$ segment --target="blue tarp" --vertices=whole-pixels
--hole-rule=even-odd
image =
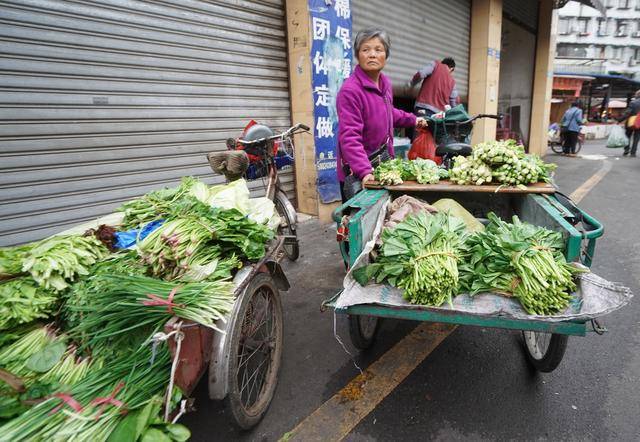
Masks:
[[[135,245],[138,240],[142,240],[162,225],[166,221],[162,220],[157,220],[148,223],[141,229],[133,229],[128,231],[120,232],[115,232],[116,242],[115,247],[119,249],[124,249],[129,248]]]

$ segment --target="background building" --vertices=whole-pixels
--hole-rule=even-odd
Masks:
[[[607,10],[604,18],[596,9],[571,1],[558,11],[557,46],[555,65],[555,71],[588,74],[616,74],[640,81],[640,0],[601,0]]]

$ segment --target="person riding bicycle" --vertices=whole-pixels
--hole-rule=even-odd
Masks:
[[[381,72],[385,65],[390,52],[390,40],[386,31],[379,29],[369,29],[358,32],[353,47],[358,64],[350,77],[345,80],[337,96],[336,104],[339,122],[338,133],[338,176],[343,202],[350,198],[364,183],[373,179],[373,168],[368,156],[386,146],[386,151],[379,156],[394,156],[393,145],[393,127],[403,127],[426,126],[426,121],[410,113],[394,108],[391,81]]]
[[[575,156],[575,151],[581,126],[583,122],[582,102],[579,100],[575,100],[570,107],[564,114],[561,121],[561,131],[563,142],[563,155]]]

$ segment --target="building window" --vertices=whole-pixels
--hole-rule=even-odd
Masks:
[[[640,0],[636,0],[635,10],[636,8],[636,10],[640,10]]]
[[[608,54],[607,58],[613,61],[614,60],[618,61],[622,59],[622,49],[624,48],[617,46],[611,46],[609,47],[608,48]]]
[[[634,50],[633,59],[639,62],[640,62],[640,47],[636,47]]]
[[[589,35],[588,29],[589,27],[589,23],[590,19],[588,18],[579,18],[577,23],[578,27],[578,31],[580,35],[585,36]]]
[[[617,20],[616,23],[616,29],[615,36],[620,37],[626,37],[628,34],[628,22],[625,20]]]
[[[618,9],[629,9],[630,7],[630,0],[619,0],[618,3]]]
[[[616,0],[606,0],[605,4],[606,8],[611,8],[613,7]]]
[[[608,20],[605,18],[598,18],[598,31],[597,29],[598,36],[605,36],[609,35],[608,26]]]
[[[585,46],[578,45],[560,44],[557,48],[557,57],[583,58],[587,58],[587,50]]]
[[[571,24],[569,18],[561,18],[558,23],[558,31],[560,35],[567,35],[571,33],[570,24]]]

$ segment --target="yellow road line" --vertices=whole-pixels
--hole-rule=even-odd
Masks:
[[[573,192],[570,197],[575,203],[579,203],[604,177],[612,168],[612,163],[605,160],[601,168],[593,175]]]
[[[340,441],[390,393],[449,335],[457,326],[446,324],[424,322],[417,327],[389,350],[362,373],[305,419],[282,439],[290,441]]]

